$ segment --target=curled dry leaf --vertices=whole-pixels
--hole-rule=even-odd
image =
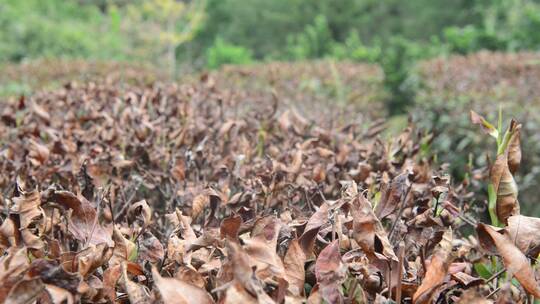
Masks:
[[[249,255],[251,268],[256,269],[256,273],[259,278],[263,280],[270,277],[274,276],[283,278],[285,275],[285,270],[282,262],[280,258],[277,254],[274,247],[269,246],[269,243],[262,241],[259,239],[251,239],[245,241],[244,251]]]
[[[73,294],[77,294],[82,281],[81,275],[76,272],[68,272],[54,260],[36,259],[31,264],[27,275],[32,278],[39,278],[44,284],[51,284],[68,291]]]
[[[36,101],[32,101],[30,105],[30,108],[34,114],[35,114],[42,119],[47,123],[50,121],[50,116],[46,110],[35,102]]]
[[[451,275],[453,279],[459,282],[466,287],[475,286],[484,283],[484,280],[480,278],[474,277],[466,273],[462,272],[455,272],[457,273],[452,273]]]
[[[430,264],[427,268],[425,276],[423,279],[421,284],[413,295],[413,303],[417,304],[424,303],[432,303],[433,299],[432,298],[433,294],[436,290],[444,281],[448,271],[449,266],[451,262],[452,240],[452,231],[449,229],[444,233],[443,238],[439,244],[434,254],[432,255]]]
[[[496,199],[496,213],[500,221],[506,224],[509,217],[520,213],[520,208],[518,200],[518,187],[510,171],[508,163],[508,152],[498,155],[491,169],[490,176],[497,198]]]
[[[195,219],[199,216],[208,205],[210,201],[210,197],[206,193],[203,193],[199,194],[193,198],[191,216]]]
[[[41,198],[40,193],[36,190],[28,192],[24,192],[21,196],[13,198],[14,205],[13,208],[13,212],[19,215],[20,223],[20,228],[25,228],[35,221],[40,218],[44,215],[43,211],[41,207]]]
[[[145,200],[141,200],[131,205],[128,210],[128,214],[131,218],[135,218],[138,215],[140,215],[143,221],[145,227],[151,224],[152,216],[152,211],[148,204]]]
[[[140,259],[154,263],[156,263],[164,259],[165,251],[161,242],[151,233],[147,232],[142,236],[142,239],[139,243],[140,248],[139,251],[139,257]]]
[[[293,174],[297,174],[300,170],[303,162],[303,154],[302,150],[298,149],[294,154],[291,164],[287,167],[286,171]]]
[[[317,210],[310,218],[307,223],[302,234],[299,239],[299,243],[302,248],[307,256],[311,255],[315,239],[320,229],[323,225],[327,223],[328,219],[328,204],[323,203]]]
[[[174,277],[184,282],[198,287],[204,289],[206,285],[206,283],[205,279],[202,274],[197,271],[194,267],[188,265],[179,267],[178,271]]]
[[[522,156],[520,142],[521,124],[518,124],[516,120],[512,119],[510,124],[509,131],[512,135],[508,143],[508,165],[511,173],[514,174],[519,168],[521,161]]]
[[[0,249],[4,250],[10,247],[16,247],[17,245],[16,231],[17,229],[14,222],[11,218],[6,218],[0,227]]]
[[[242,218],[238,215],[234,215],[224,219],[223,220],[220,227],[220,237],[235,241],[238,239],[238,235],[240,227],[242,223]]]
[[[213,299],[205,290],[193,285],[175,278],[163,278],[154,266],[152,269],[152,276],[157,287],[165,304],[171,304],[176,303],[183,304],[198,303],[205,304],[214,303]]]
[[[366,254],[366,255],[374,257],[376,253],[381,254],[389,260],[398,261],[398,259],[388,239],[386,231],[379,220],[375,215],[369,201],[364,196],[360,194],[350,202],[351,206],[351,214],[353,218],[353,228],[354,238]],[[378,248],[378,244],[382,245],[382,248]]]
[[[181,182],[185,180],[185,161],[182,159],[176,159],[176,161],[172,169],[171,170],[171,175],[179,182]]]
[[[265,292],[261,283],[250,265],[250,258],[248,254],[243,251],[239,244],[231,242],[227,242],[227,250],[232,266],[233,284],[239,283],[235,288],[235,295],[240,294],[243,299],[246,292],[256,297],[258,303],[275,303]]]
[[[234,282],[226,291],[224,298],[223,303],[228,304],[234,304],[238,303],[249,304],[256,304],[261,303],[257,299],[249,293],[247,291],[239,282]]]
[[[529,261],[523,253],[515,246],[510,238],[506,234],[502,234],[498,232],[490,226],[483,224],[478,224],[476,229],[480,243],[487,249],[491,251],[494,246],[498,253],[502,256],[503,262],[508,272],[518,280],[525,290],[536,297],[540,297],[540,288],[536,282],[534,272],[530,265]]]
[[[447,290],[449,302],[481,282],[471,275],[470,257],[476,241],[460,238],[454,242],[461,262],[449,266],[447,277],[440,279],[445,267],[444,251],[437,246],[443,230],[456,225],[455,236],[463,222],[446,220],[451,216],[471,219],[473,197],[464,184],[456,186],[443,178],[448,167],[435,165],[424,149],[433,139],[432,135],[415,131],[412,125],[388,143],[376,137],[385,119],[376,121],[370,129],[364,122],[370,120],[354,104],[344,105],[342,111],[327,111],[326,104],[304,96],[306,90],[294,90],[294,105],[252,89],[254,79],[266,66],[241,70],[250,87],[232,91],[229,85],[222,87],[223,77],[206,77],[202,83],[189,81],[172,84],[117,84],[108,80],[69,84],[57,90],[35,93],[31,105],[23,98],[2,100],[0,131],[0,203],[0,302],[4,302],[9,293],[35,283],[39,302],[152,303],[157,302],[279,303],[364,302],[383,303],[395,297],[409,303],[422,281],[416,300],[422,303]],[[274,64],[264,79],[281,91],[299,87],[301,81],[323,74],[320,84],[334,81],[325,62],[300,65],[300,77],[296,64]],[[535,221],[522,218],[516,222],[511,216],[506,231],[520,249],[529,254],[537,253]],[[519,165],[519,126],[512,122],[513,137],[508,139],[507,166],[511,175]],[[336,63],[341,80],[358,87],[357,65]],[[495,170],[500,197],[505,196],[511,181],[504,170]],[[475,113],[472,119],[494,136],[496,129]],[[444,195],[441,213],[432,211],[434,200]],[[367,67],[368,74],[383,78],[377,67]],[[337,112],[354,116],[353,120],[334,117]],[[279,73],[294,73],[281,83]],[[398,240],[400,244],[399,260],[393,252]],[[370,202],[378,203],[375,212]],[[297,100],[307,101],[298,107]]]
[[[106,269],[103,274],[103,284],[104,288],[103,292],[105,296],[109,301],[114,302],[116,299],[116,285],[122,274],[122,270],[121,265],[116,265]]]
[[[131,241],[125,238],[123,234],[115,227],[113,231],[113,235],[114,247],[112,256],[109,262],[112,265],[117,265],[122,264],[125,262],[135,260],[137,257],[137,248],[135,244]]]

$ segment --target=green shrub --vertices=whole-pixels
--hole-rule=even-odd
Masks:
[[[329,54],[330,54],[333,43],[334,43],[327,19],[324,15],[319,15],[315,17],[313,24],[307,25],[303,32],[288,37],[287,42],[287,56],[292,59],[299,60],[318,58],[321,58]]]
[[[225,64],[246,64],[252,62],[252,53],[250,50],[243,47],[228,43],[219,38],[215,41],[214,45],[207,50],[207,67],[211,69],[216,69]]]
[[[381,56],[381,49],[379,45],[370,46],[362,42],[358,33],[355,29],[349,33],[345,42],[341,43],[336,43],[332,46],[331,55],[334,58],[341,60],[348,59],[361,62],[373,63],[377,61]]]
[[[99,11],[97,7],[90,5],[80,5],[74,1],[52,0],[48,1],[30,0],[21,1],[7,0],[0,4],[0,61],[21,61],[28,58],[49,57],[80,57],[102,59],[120,59],[124,51],[124,37],[109,27],[109,16]]]
[[[446,51],[443,45],[438,40],[433,39],[430,44],[416,42],[397,36],[392,38],[387,42],[382,44],[380,48],[382,50],[377,61],[383,69],[385,75],[384,86],[389,93],[386,105],[390,114],[392,115],[405,113],[407,109],[413,102],[416,92],[416,83],[415,78],[411,74],[411,70],[417,61],[423,59],[432,57],[436,55],[445,53]]]
[[[540,46],[540,6],[537,2],[530,0],[520,0],[518,1],[494,1],[478,8],[481,13],[480,18],[481,22],[476,24],[471,24],[464,26],[451,26],[446,28],[443,32],[443,37],[450,50],[461,54],[465,54],[482,50],[503,51],[511,51],[533,49],[538,49]]]
[[[450,27],[444,30],[444,35],[445,41],[450,51],[456,53],[465,54],[481,50],[504,50],[508,49],[511,42],[509,39],[495,32],[486,31],[485,29],[469,25],[463,28],[455,27]]]

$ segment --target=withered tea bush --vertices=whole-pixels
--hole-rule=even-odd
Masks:
[[[417,96],[417,103],[413,112],[419,124],[437,133],[433,148],[437,151],[442,161],[448,161],[456,171],[462,171],[469,162],[469,154],[472,154],[473,166],[487,166],[486,155],[491,149],[488,142],[470,128],[469,111],[473,110],[485,116],[490,121],[496,122],[500,106],[504,117],[514,117],[524,125],[522,129],[523,165],[515,177],[520,185],[520,194],[524,202],[532,202],[522,207],[530,214],[540,214],[540,210],[535,203],[538,192],[537,188],[540,181],[540,121],[540,53],[516,53],[512,54],[485,52],[465,56],[454,56],[447,58],[438,58],[421,63],[418,67],[420,86]]]
[[[93,303],[381,303],[391,299],[398,303],[478,303],[484,298],[507,302],[524,302],[529,295],[540,296],[540,290],[528,258],[538,256],[539,219],[521,216],[518,199],[506,190],[513,184],[512,172],[518,167],[519,123],[509,130],[509,138],[492,170],[495,209],[504,227],[493,227],[476,221],[472,194],[465,184],[453,182],[444,167],[434,165],[428,151],[432,136],[410,126],[389,140],[380,139],[381,124],[374,121],[367,129],[354,122],[340,127],[333,123],[332,103],[319,103],[306,114],[319,116],[312,120],[295,109],[294,100],[285,103],[286,90],[276,85],[272,94],[240,86],[224,86],[222,76],[204,75],[200,81],[181,84],[133,85],[96,80],[86,83],[70,83],[52,91],[40,91],[30,96],[1,100],[0,129],[0,302]],[[464,235],[465,227],[478,235]],[[314,97],[299,98],[299,104]]]

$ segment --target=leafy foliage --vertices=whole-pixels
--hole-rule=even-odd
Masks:
[[[20,61],[26,58],[47,57],[81,57],[101,59],[123,59],[124,47],[126,40],[118,33],[118,29],[113,26],[108,16],[101,13],[95,6],[81,6],[74,1],[64,1],[60,0],[44,1],[35,0],[23,1],[8,0],[0,2],[0,9],[2,13],[0,17],[0,61]]]
[[[251,51],[240,46],[237,46],[226,42],[219,38],[215,42],[207,51],[207,64],[208,68],[212,69],[216,69],[225,64],[238,64],[236,65],[246,64],[252,62],[252,55]]]

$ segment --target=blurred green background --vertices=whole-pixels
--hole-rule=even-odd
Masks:
[[[417,60],[455,53],[465,54],[483,49],[510,51],[537,49],[540,45],[540,2],[531,0],[408,0],[183,0],[2,0],[0,4],[0,63],[17,62],[39,58],[69,58],[122,61],[149,63],[174,77],[207,68],[215,69],[224,64],[243,64],[259,61],[325,58],[347,59],[380,64],[386,74],[384,86],[390,94],[387,103],[390,114],[403,113],[414,94],[406,84],[410,69]]]
[[[74,79],[73,75],[106,74],[114,78],[146,75],[161,79],[178,79],[205,70],[217,70],[225,64],[248,65],[278,61],[304,61],[318,59],[372,64],[382,71],[383,78],[376,71],[371,79],[379,80],[381,94],[374,94],[372,110],[381,106],[386,110],[378,112],[394,116],[387,121],[403,121],[404,114],[411,115],[419,124],[437,135],[431,149],[440,162],[450,162],[452,172],[460,179],[470,173],[470,169],[486,166],[486,155],[494,145],[475,128],[470,126],[468,114],[471,108],[494,120],[500,105],[506,117],[515,116],[524,123],[523,137],[524,165],[517,179],[522,191],[521,197],[532,205],[540,178],[540,84],[540,56],[536,52],[540,47],[540,0],[224,0],[1,0],[0,8],[0,96],[28,93],[53,79],[62,82]],[[330,76],[329,84],[339,84],[340,77],[348,81],[348,90],[354,92],[356,80],[347,78],[347,71],[332,69],[333,65],[316,65],[329,68],[318,73]],[[260,68],[253,71],[227,71],[241,75],[255,75]],[[287,66],[292,79],[298,76],[294,66]],[[339,91],[339,85],[330,91]]]

